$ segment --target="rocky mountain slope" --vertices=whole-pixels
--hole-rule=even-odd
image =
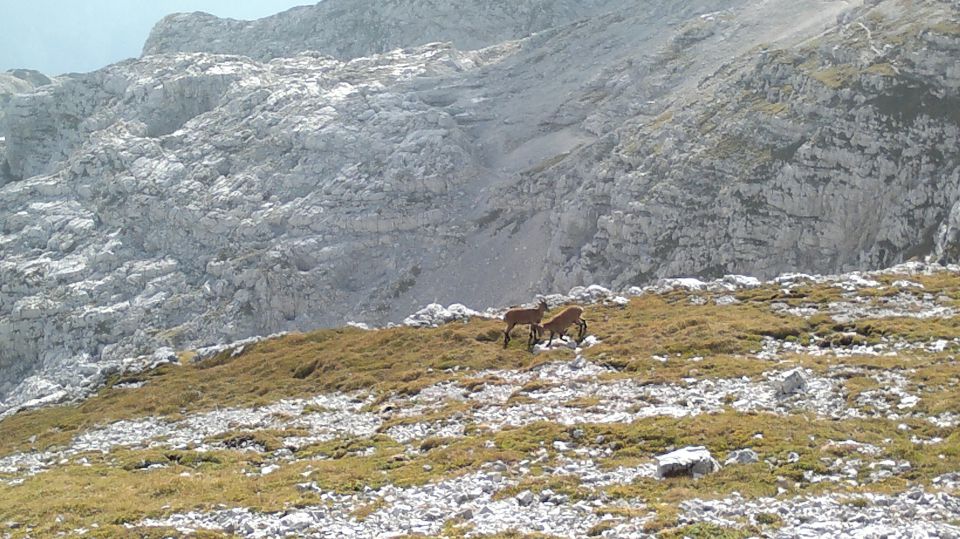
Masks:
[[[681,273],[715,276],[734,271],[768,277],[782,270],[830,271],[890,264],[916,254],[955,254],[957,185],[958,7],[948,1],[704,1],[485,2],[451,13],[458,4],[407,0],[372,9],[373,3],[328,1],[249,24],[190,14],[166,19],[154,31],[142,57],[16,95],[5,107],[7,185],[0,189],[0,394],[5,407],[100,379],[144,354],[146,364],[194,346],[359,320],[378,324],[398,320],[430,300],[486,307],[526,301],[533,295],[598,281],[618,289]],[[349,44],[339,36],[364,27]]]
[[[960,37],[957,4],[875,2],[876,6],[843,13],[840,26],[791,48],[763,45],[698,82],[696,97],[675,102],[653,121],[631,120],[551,168],[531,174],[512,191],[540,201],[554,231],[547,258],[554,283],[568,283],[585,278],[622,286],[664,275],[745,272],[766,276],[793,269],[838,271],[883,266],[933,251],[936,234],[960,194],[960,168],[955,144],[960,138]],[[703,32],[721,32],[727,22],[719,15],[712,28]],[[680,63],[697,61],[685,51],[675,51]]]
[[[376,537],[416,535],[435,537],[956,537],[960,532],[960,398],[960,325],[960,268],[914,263],[879,272],[824,276],[786,274],[766,283],[747,277],[666,280],[620,297],[598,287],[572,291],[572,297],[551,296],[549,317],[571,298],[585,305],[591,333],[579,344],[557,343],[527,351],[521,337],[502,349],[502,322],[474,316],[431,328],[331,329],[238,345],[211,356],[183,355],[184,362],[131,376],[115,376],[101,392],[81,404],[23,412],[0,420],[0,538],[51,537],[61,534],[101,537]]]

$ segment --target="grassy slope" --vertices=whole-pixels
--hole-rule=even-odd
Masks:
[[[243,475],[261,464],[264,455],[227,450],[210,452],[117,449],[108,454],[86,455],[87,466],[76,460],[35,476],[18,487],[0,486],[0,522],[14,520],[34,526],[33,537],[100,524],[92,533],[113,537],[127,533],[119,524],[185,510],[240,506],[269,511],[318,503],[317,497],[296,490],[307,470],[322,488],[347,493],[369,486],[418,484],[470,470],[491,461],[517,462],[554,440],[571,440],[573,429],[547,422],[494,433],[478,430],[461,439],[425,441],[417,455],[399,459],[404,447],[383,436],[333,441],[305,448],[297,455],[305,459],[266,477]],[[566,350],[533,357],[519,338],[503,351],[497,321],[475,320],[431,329],[399,328],[370,332],[353,329],[326,330],[267,341],[251,347],[234,359],[224,354],[196,365],[162,368],[134,377],[148,382],[136,390],[107,387],[82,404],[21,413],[0,422],[0,455],[31,449],[54,449],[90,427],[112,421],[153,415],[173,418],[218,407],[252,406],[331,391],[370,391],[379,396],[413,393],[442,379],[477,384],[476,371],[491,368],[520,369],[572,356]],[[587,446],[600,435],[617,450],[602,466],[638,464],[673,446],[705,445],[721,457],[729,449],[750,446],[775,463],[731,467],[705,479],[639,480],[634,484],[607,488],[612,499],[643,500],[661,515],[651,526],[667,535],[675,532],[676,503],[688,497],[721,496],[736,491],[748,496],[776,494],[777,478],[800,479],[804,470],[826,472],[824,459],[837,456],[825,441],[850,438],[883,446],[883,454],[867,459],[909,459],[914,465],[909,474],[869,486],[873,490],[897,491],[960,466],[960,438],[949,429],[939,429],[923,421],[907,421],[914,429],[905,433],[893,422],[880,419],[832,421],[805,415],[742,414],[731,411],[682,419],[659,417],[628,424],[582,425]],[[590,306],[585,315],[602,343],[584,353],[592,360],[618,368],[616,375],[653,383],[676,382],[684,378],[758,377],[763,372],[801,364],[823,372],[837,360],[830,357],[795,356],[780,364],[754,359],[745,353],[758,349],[763,335],[804,342],[830,340],[853,333],[865,343],[896,335],[915,340],[960,337],[957,320],[884,319],[837,325],[824,315],[809,319],[773,314],[769,303],[822,304],[843,299],[840,290],[824,284],[787,292],[769,286],[736,294],[742,303],[733,306],[693,305],[686,293],[638,296],[626,307]],[[960,413],[960,398],[956,397],[960,366],[947,354],[907,353],[897,357],[853,357],[842,362],[872,369],[910,368],[911,391],[921,396],[920,411]],[[960,277],[943,273],[909,280],[922,282],[933,296],[960,297]],[[535,468],[522,488],[550,488],[576,496],[591,494],[572,480],[538,477]],[[871,387],[871,378],[856,375],[845,381],[851,397]],[[910,435],[948,438],[946,443],[927,447],[911,443]],[[651,355],[703,356],[703,361],[655,361]],[[895,291],[890,287],[858,293],[879,300]],[[276,433],[255,433],[267,447],[275,447]],[[148,471],[138,469],[153,461],[170,466]],[[356,456],[355,449],[374,447],[372,455]],[[785,455],[794,450],[801,458],[788,464]],[[589,397],[570,406],[591,407]],[[822,484],[803,487],[809,493],[826,487]],[[717,532],[692,529],[689,534]],[[440,414],[461,410],[455,405]],[[887,284],[899,277],[883,277]]]

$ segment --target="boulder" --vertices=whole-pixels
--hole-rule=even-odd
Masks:
[[[806,391],[808,386],[806,378],[801,369],[796,369],[788,371],[780,381],[776,382],[776,396],[781,399]]]
[[[712,473],[720,469],[720,465],[704,446],[692,446],[677,450],[655,458],[657,466],[656,478],[665,478],[681,476],[687,476],[698,477]]]

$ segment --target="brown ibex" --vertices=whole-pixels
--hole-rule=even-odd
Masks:
[[[569,326],[576,323],[579,329],[577,343],[581,342],[586,335],[587,325],[586,321],[582,318],[583,308],[576,306],[571,306],[566,309],[555,316],[550,320],[540,325],[533,326],[532,330],[536,335],[536,340],[538,340],[544,331],[550,331],[550,336],[547,346],[551,345],[555,334],[563,338],[566,336],[566,331]]]
[[[517,308],[508,310],[503,316],[503,320],[507,325],[504,331],[504,343],[503,347],[506,348],[510,340],[510,331],[517,325],[531,325],[530,337],[528,343],[532,343],[535,337],[534,326],[540,323],[547,309],[547,305],[546,301],[541,299],[537,307],[532,309],[528,308]]]

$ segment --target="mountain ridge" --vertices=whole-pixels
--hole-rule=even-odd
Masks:
[[[158,22],[152,30],[144,46],[143,55],[177,52],[201,52],[247,56],[260,61],[295,55],[304,51],[318,51],[341,60],[347,60],[440,41],[452,42],[457,49],[471,50],[525,37],[535,32],[570,23],[582,17],[594,16],[599,12],[623,8],[633,3],[625,0],[525,0],[517,2],[487,2],[465,4],[449,0],[407,0],[396,2],[326,0],[311,6],[301,6],[255,21],[241,21],[219,18],[202,12],[173,14]]]

